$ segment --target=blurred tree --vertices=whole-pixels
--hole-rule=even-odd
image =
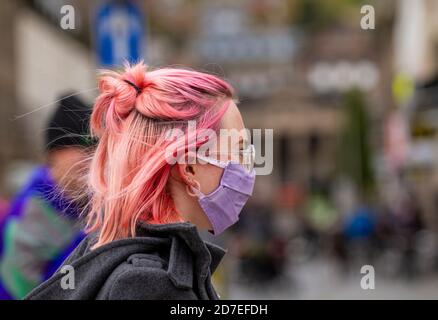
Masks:
[[[323,30],[324,28],[335,25],[342,22],[344,17],[350,16],[353,10],[358,16],[361,12],[357,9],[362,5],[372,3],[372,0],[332,0],[328,1],[316,0],[290,0],[290,5],[294,8],[291,10],[295,12],[293,14],[296,23],[311,32]]]
[[[341,132],[338,157],[339,173],[341,176],[346,178],[356,185],[360,198],[370,200],[374,193],[374,186],[375,179],[372,164],[372,150],[369,143],[370,122],[369,122],[365,100],[362,92],[354,88],[346,93],[344,99],[344,108],[343,112],[344,120],[344,125]]]

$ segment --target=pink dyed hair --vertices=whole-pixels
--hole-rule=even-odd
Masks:
[[[233,96],[233,88],[223,80],[215,76],[185,69],[165,68],[149,71],[143,62],[133,66],[126,65],[123,72],[104,71],[99,80],[100,94],[96,100],[91,119],[91,133],[98,138],[99,142],[90,166],[89,182],[92,196],[87,221],[87,232],[97,231],[99,235],[95,248],[117,239],[135,236],[136,227],[139,221],[158,224],[183,221],[166,187],[173,166],[166,161],[165,150],[173,142],[166,139],[165,134],[168,130],[177,128],[187,133],[187,120],[196,120],[197,130],[209,129],[218,130],[220,121]],[[140,90],[139,94],[134,85]]]

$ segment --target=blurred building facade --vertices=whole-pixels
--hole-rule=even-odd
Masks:
[[[436,2],[428,0],[416,1],[415,5],[407,1],[381,1],[374,3],[377,15],[377,30],[360,30],[360,2],[350,5],[345,1],[336,1],[332,4],[298,0],[214,1],[146,1],[138,1],[147,17],[148,41],[146,45],[146,61],[153,66],[174,65],[188,65],[224,76],[234,84],[240,96],[240,104],[248,128],[274,129],[274,170],[272,175],[261,179],[275,190],[284,184],[293,183],[311,192],[315,184],[329,190],[334,188],[339,171],[338,148],[344,114],[342,108],[344,93],[354,87],[360,87],[367,99],[367,106],[373,128],[371,142],[380,158],[385,142],[385,121],[395,104],[391,95],[391,85],[394,73],[401,72],[403,68],[420,75],[415,81],[427,78],[435,68],[436,44]],[[14,120],[4,122],[1,149],[2,192],[9,192],[5,178],[12,162],[22,159],[41,160],[38,156],[42,147],[43,123],[50,111],[50,105],[59,95],[71,90],[79,92],[91,102],[96,92],[95,74],[96,62],[93,50],[92,17],[98,2],[80,0],[74,2],[77,26],[76,30],[62,30],[59,25],[60,7],[67,2],[60,0],[49,1],[24,0],[2,5],[0,12],[9,28],[3,28],[2,73],[2,118]],[[397,27],[392,42],[392,26],[394,15],[403,28],[398,31],[402,36],[409,27],[414,30],[423,30],[424,39],[415,39],[425,47],[414,54],[426,58],[409,60],[413,45],[402,41],[413,37],[402,37],[397,41]],[[405,21],[404,12],[417,12],[417,19]],[[424,207],[435,208],[431,204],[435,196],[429,195]],[[423,185],[424,194],[433,189]]]
[[[437,153],[438,141],[436,119],[436,112],[438,104],[437,96],[438,88],[436,81],[438,77],[438,67],[437,63],[438,53],[438,27],[437,23],[438,11],[438,5],[437,1],[423,0],[413,2],[404,0],[397,2],[396,19],[394,26],[394,69],[393,74],[405,79],[404,90],[398,90],[395,94],[394,114],[399,114],[405,123],[402,127],[406,136],[401,142],[405,151],[400,161],[400,167],[404,180],[408,182],[419,196],[428,228],[434,231],[438,231],[438,162]]]
[[[354,79],[370,81],[356,81],[377,102],[370,105],[379,111],[379,87],[385,76],[380,69],[382,57],[381,51],[375,49],[376,34],[359,29],[360,12],[355,9],[352,19],[315,31],[296,24],[298,12],[309,10],[301,1],[220,1],[137,1],[146,13],[149,32],[146,61],[155,66],[170,64],[189,65],[224,76],[234,84],[240,95],[242,111],[249,128],[273,128],[275,138],[273,175],[269,179],[273,186],[286,182],[295,182],[309,188],[314,181],[331,182],[336,174],[336,148],[342,121],[341,100],[343,92],[354,86]],[[15,5],[9,5],[7,14],[13,27],[9,29],[11,52],[5,60],[16,79],[8,79],[7,86],[1,87],[14,99],[5,110],[13,115],[31,114],[15,121],[7,131],[16,133],[19,128],[26,128],[29,148],[23,149],[16,143],[2,145],[2,152],[13,152],[5,163],[10,163],[12,158],[35,158],[41,148],[42,124],[50,111],[50,107],[35,111],[39,107],[49,105],[60,94],[67,90],[82,91],[91,101],[95,84],[95,61],[92,49],[92,18],[97,2],[75,1],[77,30],[62,30],[59,25],[59,10],[65,1],[59,0],[47,2],[35,0],[31,1],[17,1]]]

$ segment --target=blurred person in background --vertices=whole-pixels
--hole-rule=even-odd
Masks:
[[[419,252],[419,237],[420,233],[424,228],[424,224],[422,217],[421,208],[416,195],[407,185],[406,190],[403,194],[398,203],[390,212],[390,218],[392,221],[392,225],[393,231],[391,237],[393,247],[394,246],[399,250],[402,255],[400,266],[400,273],[405,279],[410,280],[417,276],[419,272],[418,268]]]
[[[92,148],[93,142],[90,138],[88,126],[92,109],[76,97],[71,95],[60,100],[56,111],[49,120],[45,133],[46,137],[45,164],[36,168],[27,183],[13,200],[0,225],[0,299],[21,299],[35,287],[52,275],[62,262],[80,241],[83,237],[78,219],[83,207],[82,201],[77,198],[79,190],[83,193],[83,182],[79,180],[84,174],[80,171],[85,170],[89,152]]]
[[[6,217],[8,212],[9,206],[9,204],[7,200],[0,198],[0,226],[3,222],[3,221]]]
[[[255,289],[264,288],[268,285],[288,286],[289,282],[287,275],[288,256],[286,250],[287,243],[294,235],[297,227],[296,208],[301,199],[301,190],[292,183],[284,183],[277,190],[272,190],[272,185],[270,181],[260,179],[255,190],[254,196],[245,208],[245,212],[240,222],[233,231],[233,237],[230,243],[239,259],[239,280]],[[271,205],[276,202],[276,206]]]
[[[91,206],[87,221],[87,236],[64,263],[75,269],[75,290],[64,290],[60,284],[65,274],[58,272],[42,285],[33,290],[25,299],[87,299],[120,300],[143,299],[219,299],[210,279],[225,254],[225,249],[202,240],[197,228],[219,235],[238,221],[241,210],[251,195],[255,183],[254,146],[250,145],[240,112],[233,100],[233,89],[227,82],[213,75],[184,69],[166,68],[149,71],[142,62],[134,66],[127,66],[123,72],[107,71],[99,79],[100,94],[95,103],[91,120],[91,131],[100,139],[90,167]],[[220,139],[203,152],[198,150],[206,145],[205,134],[212,139],[223,129],[238,132],[237,141],[223,145]],[[196,128],[188,127],[196,120]]]
[[[363,202],[354,207],[353,211],[343,219],[341,231],[345,247],[345,251],[343,256],[346,270],[356,267],[357,265],[372,264],[375,252],[376,236],[377,214],[373,207],[365,202]]]
[[[239,272],[239,279],[249,284],[263,286],[277,276],[277,265],[273,259],[276,252],[272,252],[274,239],[275,235],[271,217],[273,213],[272,207],[267,205],[262,205],[258,203],[250,202],[246,208],[240,222],[233,231],[234,232],[231,244],[236,253],[240,259]]]

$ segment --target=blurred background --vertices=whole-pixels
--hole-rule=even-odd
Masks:
[[[236,87],[244,119],[249,129],[274,129],[273,174],[258,177],[254,196],[245,209],[238,224],[220,238],[210,239],[228,248],[229,253],[213,279],[223,299],[353,299],[438,298],[438,2],[433,0],[241,0],[164,0],[112,1],[16,0],[0,2],[0,140],[0,221],[6,213],[10,200],[27,178],[32,167],[43,161],[44,125],[54,106],[54,101],[67,92],[75,92],[91,105],[96,93],[96,68],[118,66],[123,58],[143,59],[152,67],[184,65],[223,76]],[[362,265],[372,265],[375,270],[375,290],[361,289]],[[361,7],[371,4],[375,13],[375,28],[363,30]]]

